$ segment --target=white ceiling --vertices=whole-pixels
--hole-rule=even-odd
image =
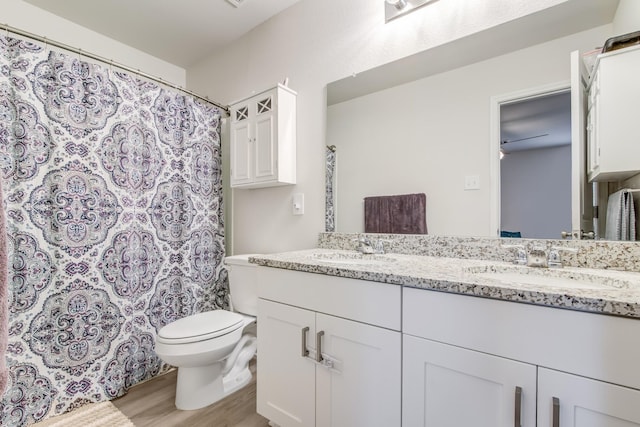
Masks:
[[[26,2],[92,30],[157,57],[175,65],[185,68],[208,56],[223,46],[240,37],[263,22],[299,1],[300,0],[238,0],[241,4],[239,8],[234,7],[226,0],[23,0]]]
[[[504,153],[565,145],[569,145],[571,141],[571,95],[569,90],[564,92],[548,95],[502,105],[500,110],[501,126],[501,147]]]

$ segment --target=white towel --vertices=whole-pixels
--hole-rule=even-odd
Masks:
[[[623,218],[627,218],[622,222],[622,232],[623,240],[636,241],[636,217],[634,204],[633,193],[627,191],[624,196],[624,207]]]
[[[627,188],[614,193],[609,196],[607,208],[606,228],[605,233],[605,239],[610,240],[619,240],[636,241],[636,220],[633,196]]]

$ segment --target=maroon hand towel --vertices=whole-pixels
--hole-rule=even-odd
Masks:
[[[365,233],[412,234],[427,234],[426,217],[426,195],[423,193],[415,194],[367,197],[364,200],[365,224]]]

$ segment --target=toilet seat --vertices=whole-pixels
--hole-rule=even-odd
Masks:
[[[243,327],[245,322],[243,316],[237,313],[224,310],[214,310],[191,315],[175,321],[161,328],[157,336],[157,341],[167,344],[181,344],[198,342],[207,340],[222,336]]]

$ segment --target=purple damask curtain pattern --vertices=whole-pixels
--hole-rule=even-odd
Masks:
[[[16,38],[0,37],[0,170],[3,179],[7,226],[9,305],[7,363],[9,370],[7,390],[0,402],[0,425],[20,427],[90,402],[107,400],[124,394],[129,387],[167,369],[154,352],[155,332],[167,323],[190,314],[228,306],[226,271],[223,267],[224,245],[220,142],[220,112],[216,107],[132,75]]]

